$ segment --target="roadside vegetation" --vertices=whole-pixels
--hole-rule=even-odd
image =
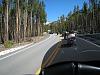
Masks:
[[[99,33],[100,31],[100,0],[89,0],[89,3],[84,2],[83,5],[83,6],[80,10],[80,8],[77,4],[74,8],[72,12],[71,10],[68,15],[67,16],[67,17],[63,15],[58,18],[58,20],[51,23],[46,26],[45,27],[45,31],[50,30],[53,32],[57,32],[62,33],[64,31],[68,31],[73,30],[77,31],[82,34],[86,34],[89,33],[87,34],[92,33],[90,34],[95,33]]]
[[[13,45],[13,41],[8,41],[4,42],[5,49],[6,48],[11,48]]]
[[[40,0],[2,0],[2,3],[0,5],[0,43],[4,44],[6,48],[7,47],[11,47],[12,43],[13,45],[12,40],[15,43],[19,43],[24,41],[31,40],[31,37],[34,37],[43,35],[44,25],[45,22],[46,24],[46,17],[45,6],[44,1]]]

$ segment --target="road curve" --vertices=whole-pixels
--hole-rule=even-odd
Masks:
[[[0,75],[26,75],[31,74],[33,75],[40,66],[41,66],[42,60],[44,56],[49,49],[50,48],[60,40],[59,37],[59,36],[53,34],[51,35],[50,36],[50,37],[38,43],[32,45],[26,48],[24,48],[16,52],[11,53],[4,56],[1,56],[0,59],[1,59],[0,62]]]
[[[93,43],[84,39],[77,37],[76,36],[76,40],[74,45],[72,46],[71,47],[67,45],[67,40],[62,40],[61,43],[62,41],[61,45],[58,50],[57,54],[55,56],[55,57],[52,61],[53,56],[50,60],[52,60],[51,64],[50,62],[45,65],[43,64],[45,63],[48,58],[49,60],[49,56],[54,52],[56,53],[55,50],[55,49],[57,45],[58,44],[55,45],[51,48],[50,49],[46,54],[43,60],[42,66],[44,67],[42,68],[46,67],[50,66],[50,65],[62,62],[69,61],[87,61],[96,60],[100,60],[100,46]]]

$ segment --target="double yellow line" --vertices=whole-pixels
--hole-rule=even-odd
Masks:
[[[50,65],[56,56],[60,49],[59,46],[62,44],[60,43],[59,43],[52,53],[48,58],[46,62],[45,61],[43,65],[42,63],[42,68],[48,64],[49,65]],[[41,68],[39,68],[36,72],[35,74],[38,75],[39,75],[39,74],[41,70]]]
[[[42,63],[42,67],[43,69],[46,65],[50,65],[53,61],[60,49],[59,47],[61,46],[62,42],[60,41],[56,47],[48,58],[44,63],[43,65]],[[36,72],[35,74],[38,75],[39,75],[39,74],[41,70],[41,68],[39,68]]]
[[[41,70],[41,68],[40,68],[36,71],[35,75],[39,75]]]
[[[54,54],[48,64],[49,66],[51,64],[57,55],[60,49],[59,46],[60,48],[61,43],[59,43],[57,48],[54,53]]]

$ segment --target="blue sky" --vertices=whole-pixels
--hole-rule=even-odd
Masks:
[[[2,0],[0,0],[0,2],[1,4]]]
[[[59,18],[58,17],[64,14],[66,17],[68,13],[72,10],[73,10],[73,9],[75,5],[79,5],[80,7],[81,8],[82,8],[84,1],[87,2],[88,2],[88,0],[45,0],[46,7],[47,17],[47,21],[51,21],[49,22],[55,21]]]
[[[80,7],[81,8],[82,8],[84,1],[87,2],[88,2],[88,0],[43,0],[45,1],[47,16],[47,21],[51,21],[49,22],[55,21],[59,18],[58,17],[64,14],[66,17],[68,13],[73,10],[73,9],[75,5],[79,5]],[[0,0],[0,4],[1,2],[3,0]]]

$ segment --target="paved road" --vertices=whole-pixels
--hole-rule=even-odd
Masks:
[[[65,40],[63,40],[57,44],[52,47],[47,53],[45,56],[44,61],[43,59],[42,67],[46,67],[52,64],[59,63],[57,62],[72,61],[87,61],[96,60],[100,60],[100,46],[97,45],[84,39],[77,37],[76,40],[75,45],[71,47],[67,45],[66,44],[67,41]],[[59,46],[58,47],[58,48],[55,47]],[[60,43],[60,45],[58,44]],[[47,60],[48,59],[50,60]]]
[[[45,40],[42,41],[34,45],[32,45],[26,48],[20,50],[11,54],[8,54],[4,56],[0,57],[0,75],[27,75],[31,74],[33,75],[40,66],[41,66],[42,60],[45,54],[49,49],[50,48],[55,44],[58,42],[59,42],[59,36],[55,35],[50,35],[50,37]]]

